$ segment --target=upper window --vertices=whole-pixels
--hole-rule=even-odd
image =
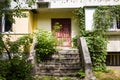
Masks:
[[[120,29],[120,17],[116,19],[116,25],[117,29]]]
[[[119,30],[120,28],[120,18],[117,18],[113,20],[113,24],[111,28],[109,29],[112,30]]]
[[[3,33],[4,32],[12,31],[12,23],[9,18],[9,15],[5,15],[5,25]]]
[[[2,18],[0,18],[0,32],[2,32]]]
[[[7,32],[12,31],[12,21],[10,21],[9,15],[4,15],[0,20],[0,32]]]

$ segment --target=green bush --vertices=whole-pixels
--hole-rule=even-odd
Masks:
[[[23,48],[22,52],[26,54],[29,54],[30,48],[30,46],[33,40],[31,35],[26,35],[24,36],[19,38],[16,42],[17,43],[19,48],[23,47],[21,48]],[[14,43],[16,46],[15,42]],[[15,47],[14,45],[13,47]],[[21,51],[21,50],[20,49],[20,51]]]
[[[23,47],[26,46],[30,45],[31,41],[32,43],[32,39],[29,35],[25,35],[27,36],[24,36],[15,41],[10,41],[10,37],[8,36],[6,39],[6,41],[3,41],[2,38],[2,36],[0,36],[1,37],[0,41],[2,42],[0,44],[4,46],[0,46],[1,51],[0,49],[1,54],[3,54],[3,55],[7,53],[8,56],[8,53],[10,57],[7,59],[3,59],[5,60],[0,59],[0,80],[32,80],[31,69],[31,64],[29,63],[27,63],[25,54],[23,53],[27,52],[24,50],[30,48],[28,47]],[[8,52],[4,53],[6,47],[7,50],[6,51]],[[12,54],[14,56],[11,56],[11,52]],[[2,59],[2,56],[1,57]]]
[[[36,50],[37,61],[40,62],[46,60],[46,58],[47,58],[52,54],[55,52],[56,40],[56,39],[52,34],[51,32],[45,31],[40,31],[40,30],[36,33],[37,41],[38,41],[35,48]]]
[[[15,57],[10,60],[1,60],[0,63],[0,80],[32,80],[31,69],[31,64],[26,62],[26,58],[24,57],[15,56]]]

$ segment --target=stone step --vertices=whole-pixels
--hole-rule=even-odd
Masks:
[[[65,76],[69,76],[74,77],[76,75],[73,73],[61,73],[63,72],[59,73],[61,72],[55,73],[51,72],[53,73],[37,73],[37,75],[42,76],[60,76],[58,77]]]
[[[51,58],[55,59],[59,59],[57,58],[64,59],[78,59],[80,57],[79,54],[68,54],[70,55],[66,54],[60,54],[62,55],[58,54],[59,55],[56,54],[51,56],[53,57]]]
[[[60,60],[56,61],[53,61],[43,62],[39,64],[38,63],[38,67],[40,65],[57,65],[62,64],[63,65],[67,65],[72,64],[70,65],[76,64],[80,64],[80,60]]]
[[[51,75],[57,76],[75,76],[76,72],[78,72],[78,70],[48,70],[44,71],[46,70],[41,70],[41,71],[36,74],[38,75],[52,76]]]
[[[47,65],[43,66],[43,65],[37,68],[41,69],[39,70],[49,69],[53,70],[58,69],[80,69],[80,65]]]
[[[51,63],[53,62],[49,63],[43,63],[38,65],[39,67],[43,65],[74,65],[72,66],[76,65],[80,65],[80,63],[79,62],[69,63],[71,62],[66,63],[68,62],[59,63],[61,62],[57,63]]]
[[[67,55],[72,54],[79,54],[78,50],[63,50],[56,52],[59,54],[69,54]]]
[[[65,61],[69,62],[73,61],[72,62],[76,61],[74,62],[79,62],[80,60],[80,58],[57,58],[55,59],[48,59],[42,62],[42,63],[45,62],[45,63],[48,62],[46,63],[51,62],[61,62]]]
[[[49,59],[45,61],[40,63],[39,65],[38,63],[37,70],[37,75],[52,76],[52,75],[57,76],[75,76],[75,73],[80,70],[81,67],[80,62],[81,62],[80,60],[80,56],[78,50],[74,49],[76,50],[63,50],[59,51],[54,54],[53,54],[51,58],[47,58]]]

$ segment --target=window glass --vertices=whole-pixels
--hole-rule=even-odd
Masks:
[[[5,31],[4,32],[12,31],[12,21],[10,21],[9,15],[5,15],[5,30],[4,28]]]
[[[2,32],[2,18],[0,18],[0,32]]]
[[[116,25],[118,30],[119,28],[120,30],[120,17],[118,18],[117,18],[116,22],[117,20],[116,24],[118,25]]]

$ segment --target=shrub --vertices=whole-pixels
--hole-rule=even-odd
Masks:
[[[24,56],[22,57],[16,56],[14,57],[10,60],[4,60],[2,61],[1,59],[0,64],[0,70],[1,68],[0,73],[0,79],[5,80],[32,80],[31,69],[31,64],[26,62],[26,58]]]
[[[26,35],[24,36],[19,38],[16,42],[19,46],[19,48],[22,47],[23,48],[22,52],[26,54],[28,54],[30,50],[30,46],[33,40],[31,35]]]
[[[29,47],[23,47],[26,46],[30,45],[31,41],[32,43],[32,39],[29,35],[25,35],[27,36],[24,36],[15,41],[11,42],[10,39],[9,35],[6,40],[6,41],[3,42],[1,38],[0,40],[2,41],[0,44],[4,45],[2,46],[0,46],[1,48],[1,54],[6,54],[3,52],[6,47],[7,51],[6,49],[7,53],[8,56],[8,53],[10,57],[8,58],[10,59],[3,59],[5,60],[0,59],[0,80],[32,80],[31,69],[31,64],[29,63],[27,63],[25,54],[23,53],[27,52],[25,50],[26,48],[28,49]]]
[[[47,57],[48,59],[48,55],[49,56],[55,52],[56,40],[56,39],[52,34],[51,32],[45,31],[40,31],[40,30],[36,33],[37,41],[38,41],[35,48],[36,50],[37,61],[39,62],[44,61]]]

